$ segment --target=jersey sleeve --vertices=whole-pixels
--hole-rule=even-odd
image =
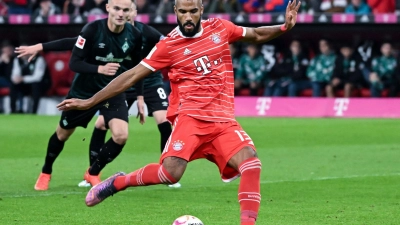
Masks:
[[[149,25],[143,24],[143,37],[145,41],[144,40],[142,51],[142,58],[145,58],[159,41],[164,37],[161,33]]]
[[[85,58],[91,50],[93,43],[94,36],[96,32],[96,25],[93,21],[92,23],[86,24],[82,29],[79,35],[73,48],[73,54],[81,58]]]
[[[92,44],[93,46],[94,35],[96,31],[96,22],[92,22],[84,26],[78,37],[76,42],[73,48],[71,58],[69,64],[71,70],[78,73],[91,73],[95,74],[98,70],[98,65],[88,64],[85,59],[89,54],[91,50]]]
[[[143,31],[143,33],[147,35],[149,42],[153,43],[154,45],[158,43],[158,42],[164,38],[163,33],[162,35],[159,31],[152,27],[148,25],[145,25]]]
[[[158,43],[142,61],[141,64],[154,72],[163,68],[169,67],[171,64],[171,58],[168,51],[166,41],[169,38],[165,38]]]
[[[228,42],[231,43],[232,43],[242,38],[246,35],[246,28],[241,26],[238,26],[227,20],[221,19],[219,19],[226,29],[226,31],[228,34]]]
[[[44,52],[53,51],[65,51],[72,50],[74,46],[77,41],[78,37],[74,37],[70,38],[66,38],[60,39],[57,40],[44,43],[42,43],[43,49]]]

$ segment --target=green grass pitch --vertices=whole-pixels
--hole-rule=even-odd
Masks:
[[[388,119],[304,119],[238,118],[240,123],[255,142],[263,167],[261,180],[262,186],[262,201],[257,225],[284,225],[360,224],[383,225],[400,224],[400,120]],[[239,225],[239,206],[237,202],[238,180],[226,185],[220,179],[217,167],[205,160],[200,160],[190,163],[181,183],[182,189],[171,189],[162,185],[147,187],[131,188],[108,199],[98,206],[91,208],[85,206],[84,201],[88,188],[77,187],[88,164],[88,147],[93,125],[93,121],[86,130],[79,128],[66,144],[64,150],[55,163],[50,189],[45,192],[36,192],[33,187],[43,163],[48,139],[54,131],[59,117],[25,116],[0,116],[0,224],[99,224],[170,225],[175,218],[185,214],[198,216],[207,225]],[[142,126],[132,117],[130,127],[130,134],[128,142],[120,156],[103,170],[102,179],[118,171],[130,172],[151,162],[157,162],[159,157],[159,138],[158,131],[152,118],[148,118],[146,124]]]

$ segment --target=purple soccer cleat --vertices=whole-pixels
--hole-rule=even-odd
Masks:
[[[118,191],[113,184],[114,180],[119,176],[123,176],[126,174],[123,172],[117,172],[117,173],[91,188],[88,193],[85,200],[86,205],[90,207],[98,204],[110,196],[118,192]]]

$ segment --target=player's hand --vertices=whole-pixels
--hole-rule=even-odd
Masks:
[[[35,58],[38,53],[43,50],[43,48],[42,44],[35,44],[37,45],[25,46],[16,47],[15,52],[19,55],[16,57],[20,58],[24,56],[30,56],[28,60],[29,63],[33,58]]]
[[[107,63],[107,64],[103,66],[99,66],[98,69],[98,73],[103,74],[107,76],[114,76],[118,70],[120,66],[118,63]]]
[[[57,107],[60,111],[79,110],[84,110],[88,109],[92,106],[89,100],[84,100],[73,98],[71,99],[67,99],[58,104]]]
[[[293,28],[296,23],[297,17],[297,13],[301,5],[301,1],[295,0],[290,0],[288,4],[286,10],[286,17],[285,26],[287,30],[289,30]],[[298,1],[297,3],[296,5],[296,1]]]
[[[143,96],[138,96],[137,99],[137,103],[138,111],[137,118],[139,118],[139,122],[142,124],[146,123],[145,122],[144,107],[144,100]]]

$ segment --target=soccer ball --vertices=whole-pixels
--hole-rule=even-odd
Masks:
[[[204,225],[202,221],[196,217],[194,216],[189,215],[185,215],[178,218],[174,221],[172,225]]]

